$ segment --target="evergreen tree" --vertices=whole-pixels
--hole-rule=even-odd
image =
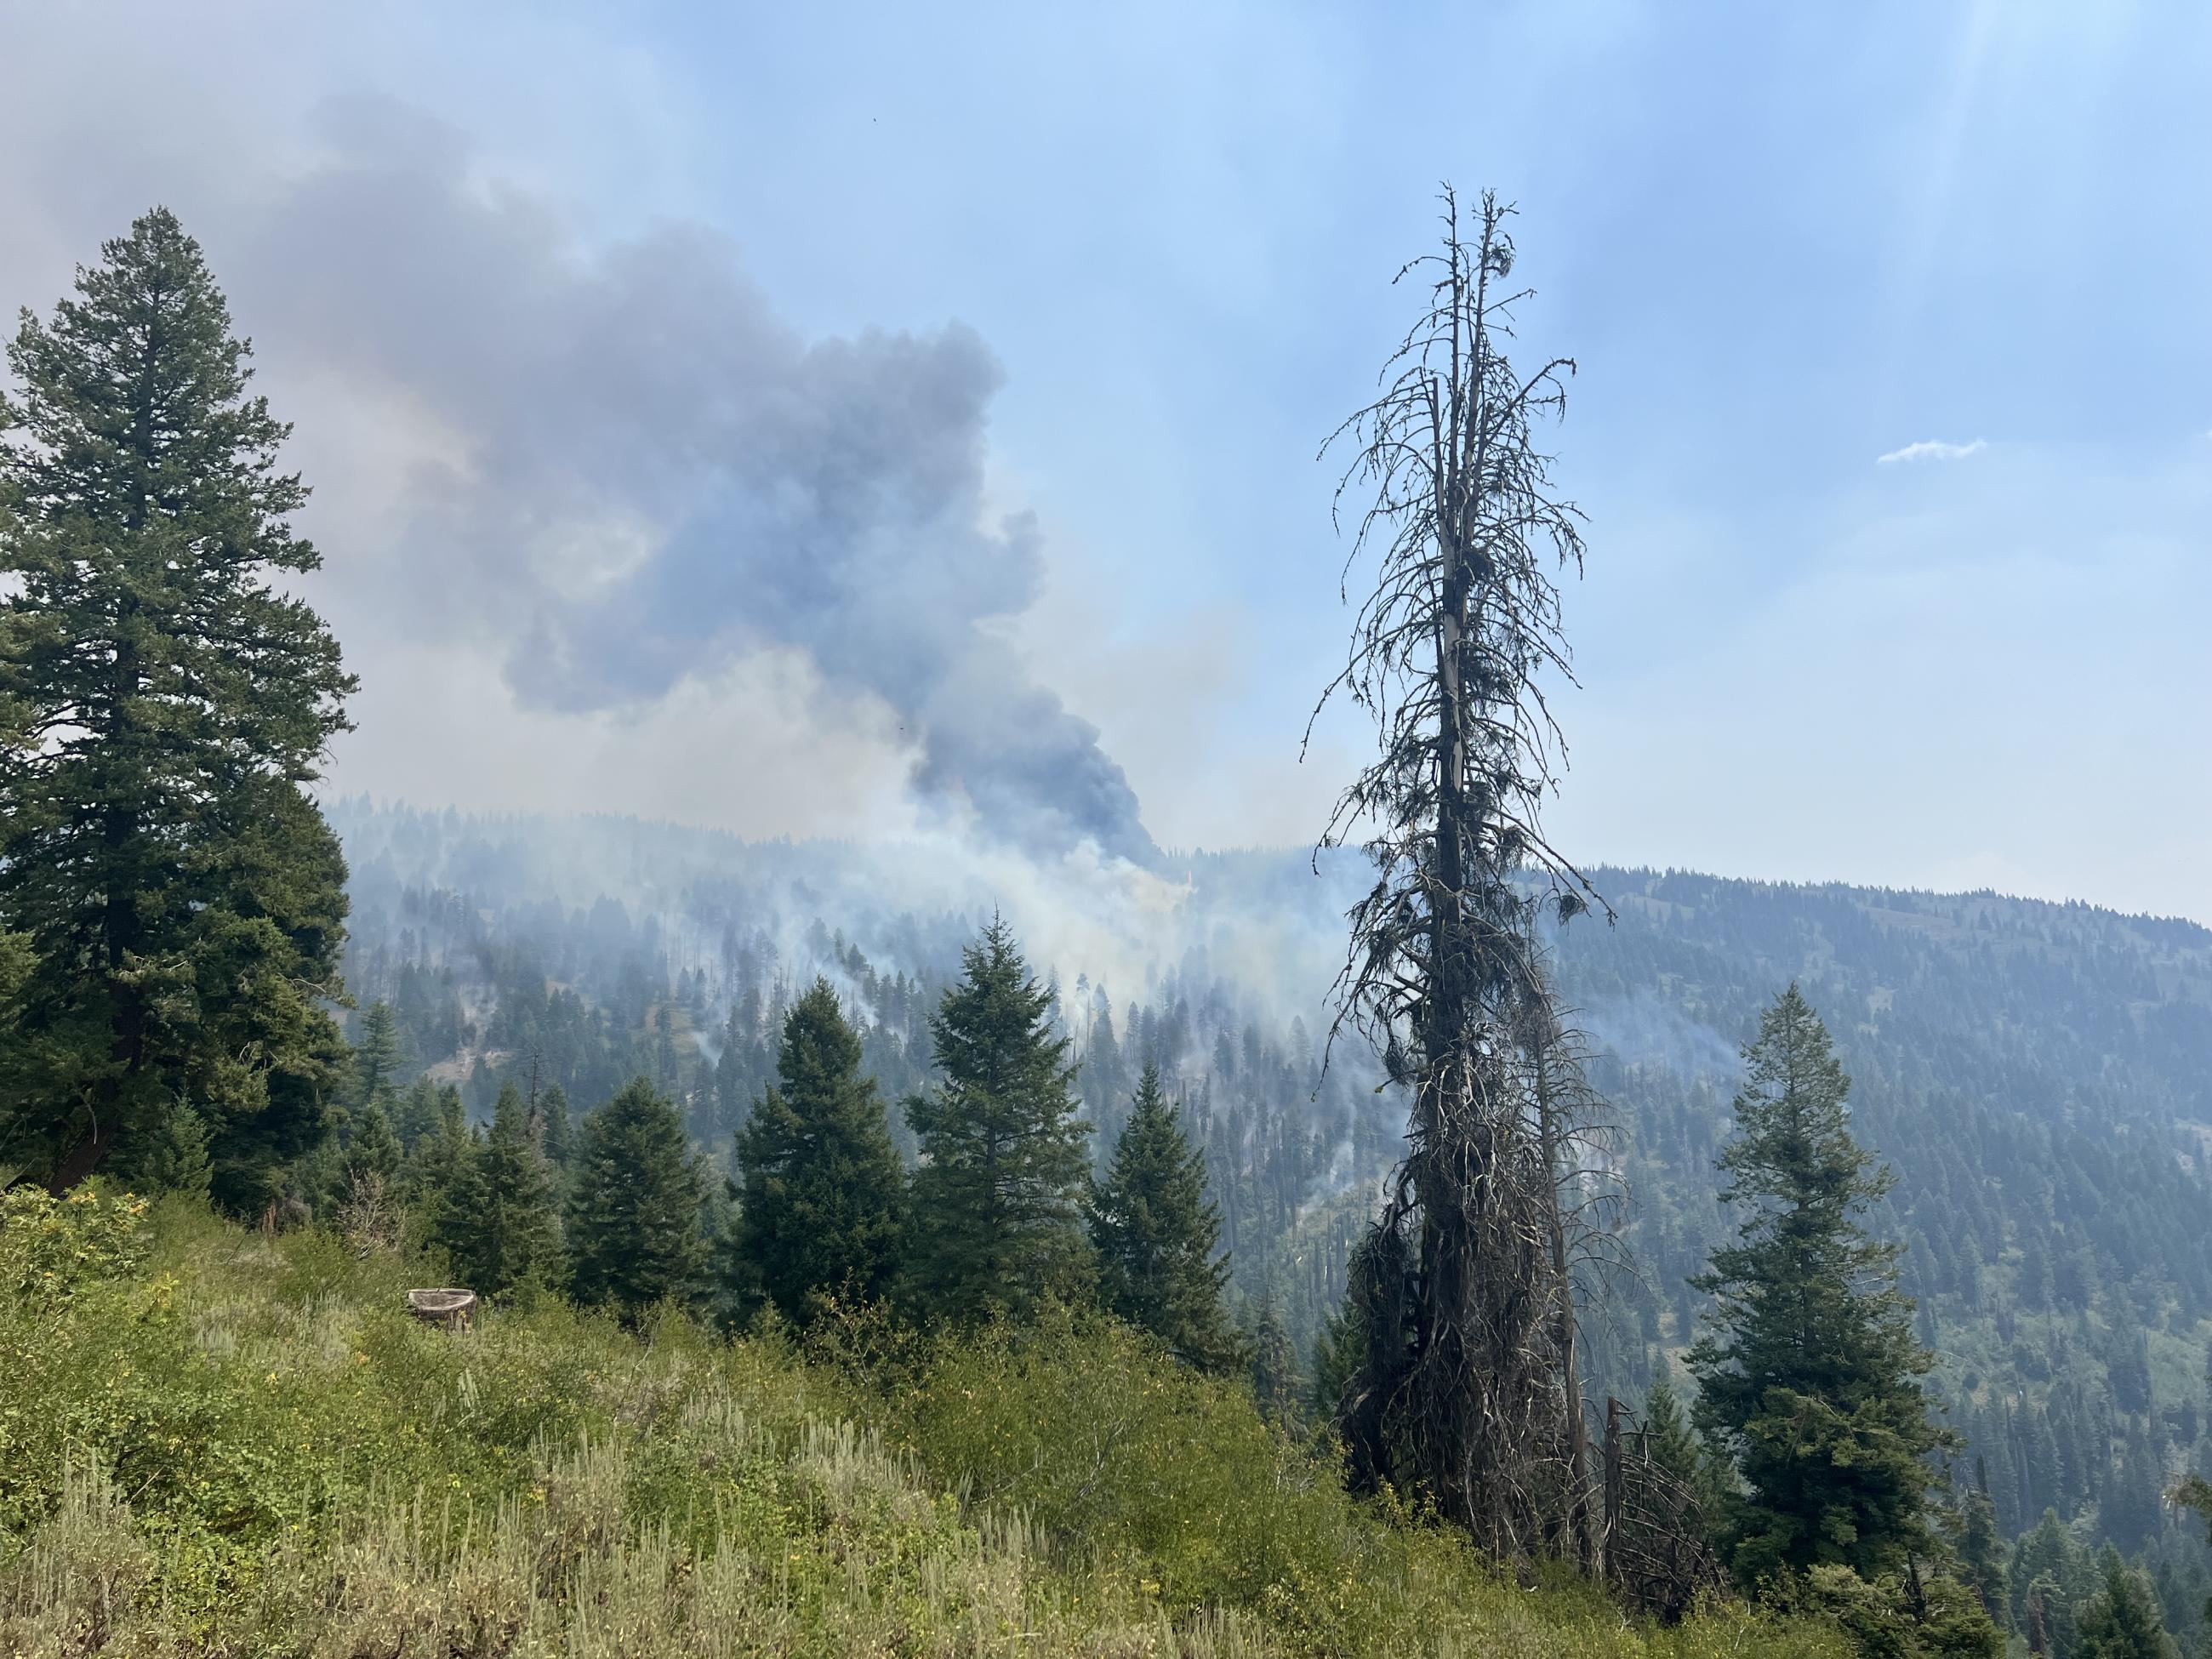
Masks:
[[[418,1077],[398,1098],[390,1116],[403,1150],[411,1155],[418,1141],[437,1133],[442,1115],[441,1091],[428,1076]]]
[[[368,1171],[386,1183],[396,1181],[402,1160],[402,1150],[379,1096],[372,1095],[356,1115],[343,1162],[349,1178]]]
[[[910,1098],[906,1111],[925,1159],[912,1184],[913,1287],[924,1305],[941,1317],[974,1321],[995,1310],[1024,1315],[1049,1296],[1070,1300],[1087,1291],[1092,1265],[1080,1212],[1089,1125],[1075,1116],[1067,1041],[1052,1030],[1050,993],[1031,979],[1005,921],[996,918],[963,953],[963,976],[945,995],[931,1021],[933,1054],[943,1080],[932,1093]]]
[[[210,1194],[213,1176],[207,1126],[198,1114],[188,1105],[179,1107],[148,1133],[119,1150],[106,1170],[125,1187],[143,1194],[173,1193],[204,1198]]]
[[[1709,1529],[1718,1523],[1726,1509],[1729,1489],[1727,1472],[1698,1438],[1668,1377],[1662,1372],[1645,1394],[1641,1425],[1648,1453],[1659,1468],[1695,1497]]]
[[[2212,1483],[2198,1474],[2185,1477],[2169,1495],[2172,1503],[2193,1510],[2208,1526],[2208,1532],[2212,1532]],[[2209,1598],[2203,1613],[2208,1624],[2212,1624],[2212,1600]]]
[[[2008,1628],[2011,1622],[2010,1597],[2002,1545],[1998,1535],[1996,1509],[1989,1493],[1985,1468],[1977,1460],[1977,1485],[1960,1498],[1956,1551],[1960,1577],[1975,1593],[1986,1611],[2001,1627]]]
[[[1926,1457],[1942,1441],[1920,1380],[1932,1363],[1911,1332],[1912,1305],[1896,1287],[1898,1248],[1873,1240],[1858,1217],[1890,1190],[1893,1180],[1851,1137],[1844,1102],[1850,1084],[1818,1016],[1793,984],[1763,1016],[1758,1040],[1744,1051],[1748,1076],[1733,1106],[1736,1131],[1720,1158],[1727,1201],[1750,1210],[1733,1244],[1714,1251],[1710,1271],[1692,1282],[1715,1297],[1707,1328],[1688,1358],[1700,1384],[1697,1416],[1708,1437],[1730,1452],[1750,1494],[1731,1521],[1734,1565],[1747,1583],[1780,1570],[1840,1565],[1869,1579],[1901,1567],[1931,1544],[1924,1513],[1931,1475]]]
[[[155,209],[109,243],[46,324],[27,314],[6,355],[20,392],[0,398],[0,931],[27,938],[33,965],[12,1000],[12,1033],[0,1049],[0,1157],[64,1188],[135,1140],[162,1137],[186,1103],[206,1122],[215,1196],[236,1208],[258,1208],[276,1194],[279,1168],[326,1133],[324,1105],[344,1054],[330,1004],[339,994],[345,871],[335,839],[302,787],[312,781],[352,687],[334,640],[312,610],[268,585],[269,574],[312,571],[319,557],[288,526],[307,491],[275,459],[288,431],[248,390],[247,353],[197,246],[166,209]]]
[[[1369,1342],[1368,1333],[1352,1297],[1347,1296],[1326,1315],[1316,1338],[1307,1402],[1313,1415],[1320,1421],[1332,1421],[1337,1414],[1345,1390],[1365,1360]]]
[[[581,1120],[568,1206],[571,1291],[580,1304],[610,1307],[630,1319],[665,1298],[687,1303],[698,1294],[706,1273],[706,1244],[700,1223],[704,1200],[704,1179],[688,1145],[680,1113],[647,1079],[638,1078]]]
[[[1249,1376],[1255,1400],[1269,1421],[1285,1425],[1297,1422],[1302,1390],[1295,1349],[1289,1334],[1276,1288],[1272,1279],[1265,1284],[1254,1310],[1249,1339]]]
[[[2076,1636],[2069,1659],[2181,1659],[2180,1650],[2166,1630],[2156,1597],[2144,1576],[2126,1567],[2117,1550],[2108,1546],[2103,1554],[2100,1587],[2076,1613]]]
[[[364,1010],[361,1038],[355,1048],[349,1103],[357,1109],[382,1091],[396,1086],[398,1073],[405,1060],[404,1043],[392,1010],[387,1003],[379,1000]]]
[[[1239,1353],[1221,1301],[1230,1265],[1217,1251],[1221,1225],[1218,1210],[1207,1198],[1204,1154],[1191,1145],[1162,1089],[1157,1065],[1144,1067],[1106,1179],[1094,1189],[1089,1207],[1091,1236],[1098,1255],[1102,1297],[1111,1312],[1158,1337],[1182,1358],[1206,1369],[1235,1364]]]
[[[573,1115],[567,1094],[557,1083],[549,1086],[538,1101],[538,1141],[546,1158],[558,1171],[565,1173],[572,1162],[574,1149],[574,1130]]]
[[[2015,1623],[2025,1632],[2039,1625],[2051,1652],[2069,1653],[2075,1637],[2074,1613],[2091,1597],[2096,1584],[2095,1560],[2060,1520],[2054,1510],[2045,1509],[2037,1526],[2018,1540],[2009,1573]]]
[[[818,978],[787,1015],[776,1066],[781,1086],[768,1088],[734,1141],[741,1202],[724,1279],[740,1307],[763,1297],[793,1322],[805,1323],[824,1293],[876,1300],[890,1288],[903,1223],[905,1179],[875,1081],[861,1073],[861,1045],[826,981]]]
[[[450,1259],[457,1239],[449,1233],[448,1218],[459,1215],[447,1196],[466,1182],[476,1146],[465,1118],[459,1091],[448,1087],[434,1096],[438,1115],[435,1128],[418,1137],[408,1152],[402,1169],[404,1195],[414,1212],[427,1242],[447,1249]]]
[[[503,1297],[527,1285],[555,1285],[560,1279],[561,1233],[551,1169],[531,1135],[527,1108],[519,1089],[509,1080],[497,1097],[493,1123],[446,1196],[449,1218],[444,1230],[456,1273],[468,1287],[489,1298]]]

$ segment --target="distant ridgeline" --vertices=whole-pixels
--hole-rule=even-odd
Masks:
[[[1852,1078],[1856,1130],[1899,1174],[1889,1209],[1946,1400],[2011,1534],[2050,1508],[2168,1569],[2160,1585],[2196,1619],[2203,1547],[2159,1506],[2166,1476],[2212,1455],[2206,1376],[2212,1312],[2212,930],[2069,904],[1593,870],[1620,921],[1577,920],[1559,939],[1561,977],[1595,1055],[1592,1076],[1615,1106],[1618,1152],[1634,1193],[1619,1270],[1591,1269],[1593,1391],[1634,1397],[1686,1343],[1698,1300],[1684,1285],[1724,1230],[1713,1171],[1743,1042],[1765,1002],[1794,978],[1829,1024]],[[623,819],[475,818],[340,803],[330,812],[354,867],[348,982],[359,1003],[392,1006],[415,1069],[456,1081],[480,1117],[505,1076],[560,1086],[580,1112],[642,1072],[684,1102],[694,1136],[718,1161],[766,1081],[783,1012],[817,973],[839,989],[887,1097],[896,1103],[926,1079],[927,1021],[976,924],[1001,902],[1042,972],[1060,963],[1060,931],[1044,921],[1062,880],[1092,939],[1120,938],[1113,968],[1057,981],[1090,1116],[1109,1146],[1146,1059],[1168,1073],[1206,1152],[1241,1292],[1279,1296],[1303,1352],[1341,1288],[1344,1256],[1403,1132],[1403,1104],[1364,1055],[1340,1046],[1324,1072],[1327,995],[1358,867],[1336,860],[1316,879],[1304,852],[1251,851],[1176,859],[1171,908],[1083,872],[1016,878],[927,848],[894,856],[836,843],[768,843]]]

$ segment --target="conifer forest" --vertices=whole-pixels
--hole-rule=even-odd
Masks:
[[[1589,260],[1595,229],[1659,211],[1504,144],[1512,191],[1365,177],[1344,276],[1224,237],[1243,278],[1132,263],[1109,290],[1078,267],[1175,208],[1121,193],[1150,131],[1074,89],[978,168],[1053,167],[1097,198],[1061,307],[947,249],[1061,234],[1059,204],[1008,230],[969,190],[862,194],[841,269],[797,263],[787,216],[817,165],[907,179],[996,105],[914,114],[872,17],[841,46],[869,114],[810,102],[788,199],[757,190],[761,154],[717,160],[758,239],[667,206],[699,137],[760,118],[688,102],[696,63],[805,60],[818,21],[395,18],[392,30],[563,87],[587,58],[615,103],[493,101],[468,120],[538,137],[529,164],[385,93],[336,95],[296,134],[259,94],[173,102],[152,43],[211,94],[246,70],[130,8],[0,22],[0,132],[30,183],[0,193],[0,294],[15,315],[0,378],[0,1655],[1370,1655],[2212,1659],[2212,903],[2192,755],[2212,700],[2166,645],[2198,564],[2158,539],[2198,459],[2125,488],[2029,434],[1899,441],[1872,463],[1898,535],[1965,538],[1989,592],[1947,613],[1943,563],[1850,538],[1815,599],[1737,620],[1671,587],[1767,606],[1802,541],[1730,459],[1731,523],[1765,550],[1704,591],[1679,427],[1777,454],[1919,383],[1894,360],[1870,390],[1828,345],[1737,295],[1724,338],[1678,223],[1644,243],[1649,304]],[[1940,292],[1979,121],[2049,43],[1981,9],[1929,208],[1894,269]],[[75,79],[111,30],[147,110],[94,137]],[[854,255],[896,234],[921,308],[884,310]],[[1540,62],[1559,19],[1434,24]],[[1808,99],[1892,73],[1838,51],[1786,70]],[[1325,279],[1343,291],[1253,356],[1244,335]],[[1038,499],[1122,550],[1090,580]],[[1769,360],[1836,393],[1791,428]],[[347,74],[434,95],[364,34]],[[2028,347],[1960,323],[1945,350],[2008,363]],[[161,110],[179,159],[138,166],[129,132]],[[1985,700],[1989,639],[2043,665]],[[1188,520],[1226,563],[1138,544]],[[1975,466],[2007,480],[1972,511],[1940,492]],[[2032,627],[2033,581],[2087,575]],[[1723,418],[1700,376],[1771,402]],[[1666,383],[1633,421],[1610,376]],[[1320,143],[1309,108],[1248,118]],[[1236,75],[1188,108],[1249,106]],[[894,55],[927,66],[965,23]],[[1263,464],[1280,499],[1231,501]],[[1863,479],[1820,510],[1869,513]]]

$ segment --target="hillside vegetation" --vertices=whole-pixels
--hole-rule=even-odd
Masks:
[[[331,1231],[248,1231],[179,1198],[155,1206],[83,1187],[58,1200],[27,1188],[7,1194],[0,1264],[0,1651],[376,1654],[1458,1654],[1599,1656],[1841,1654],[1834,1638],[1728,1606],[1667,1631],[1635,1626],[1596,1591],[1559,1580],[1532,1589],[1498,1576],[1447,1530],[1346,1497],[1328,1451],[1277,1434],[1243,1389],[1178,1365],[1111,1322],[1050,1317],[1031,1330],[930,1341],[861,1317],[836,1322],[799,1348],[774,1331],[729,1342],[672,1311],[632,1332],[547,1297],[495,1311],[458,1334],[413,1321],[402,1296],[432,1265],[387,1250],[358,1255]]]

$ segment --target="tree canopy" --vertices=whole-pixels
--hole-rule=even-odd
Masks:
[[[1911,1331],[1911,1304],[1895,1285],[1899,1248],[1869,1235],[1863,1213],[1889,1190],[1892,1178],[1851,1136],[1845,1103],[1850,1085],[1822,1021],[1794,984],[1763,1015],[1757,1040],[1744,1051],[1747,1076],[1734,1103],[1735,1132],[1721,1155],[1725,1200],[1745,1213],[1734,1243],[1714,1251],[1710,1271],[1693,1282],[1714,1297],[1706,1328],[1687,1359],[1699,1383],[1698,1424],[1732,1455],[1748,1490],[1731,1520],[1735,1568],[1747,1583],[1779,1570],[1840,1565],[1870,1580],[1932,1547],[1924,1514],[1932,1474],[1927,1455],[1942,1443],[1921,1381],[1932,1362]]]
[[[905,1177],[874,1079],[862,1073],[862,1048],[827,981],[817,977],[786,1017],[777,1061],[779,1085],[764,1091],[735,1139],[740,1209],[733,1239],[735,1255],[725,1274],[741,1298],[764,1297],[787,1319],[804,1323],[825,1294],[873,1301],[890,1291],[897,1265],[904,1218]]]
[[[6,354],[15,385],[0,405],[0,931],[21,936],[29,951],[0,1051],[0,1157],[64,1187],[140,1143],[160,1145],[172,1115],[188,1106],[207,1122],[216,1195],[245,1208],[266,1198],[276,1167],[325,1133],[323,1107],[343,1054],[332,1016],[346,908],[340,849],[302,786],[313,780],[354,684],[322,620],[269,579],[314,569],[319,556],[289,525],[307,491],[276,459],[288,430],[249,390],[248,350],[196,245],[167,209],[154,209],[104,248],[46,322],[27,313]]]
[[[1066,1038],[1053,1030],[1051,994],[1031,977],[1006,923],[996,917],[963,952],[963,979],[946,992],[929,1025],[940,1083],[909,1101],[905,1110],[924,1158],[913,1180],[911,1285],[921,1304],[944,1317],[971,1321],[995,1310],[1024,1314],[1048,1297],[1079,1298],[1090,1285],[1093,1260],[1080,1215],[1091,1126],[1078,1115]]]
[[[1099,1259],[1102,1298],[1115,1314],[1159,1338],[1175,1352],[1203,1368],[1233,1366],[1240,1355],[1222,1300],[1230,1264],[1218,1252],[1221,1216],[1207,1195],[1205,1155],[1191,1144],[1163,1087],[1158,1066],[1148,1061],[1140,1075],[1129,1117],[1116,1142],[1111,1163],[1088,1203],[1091,1235]]]

